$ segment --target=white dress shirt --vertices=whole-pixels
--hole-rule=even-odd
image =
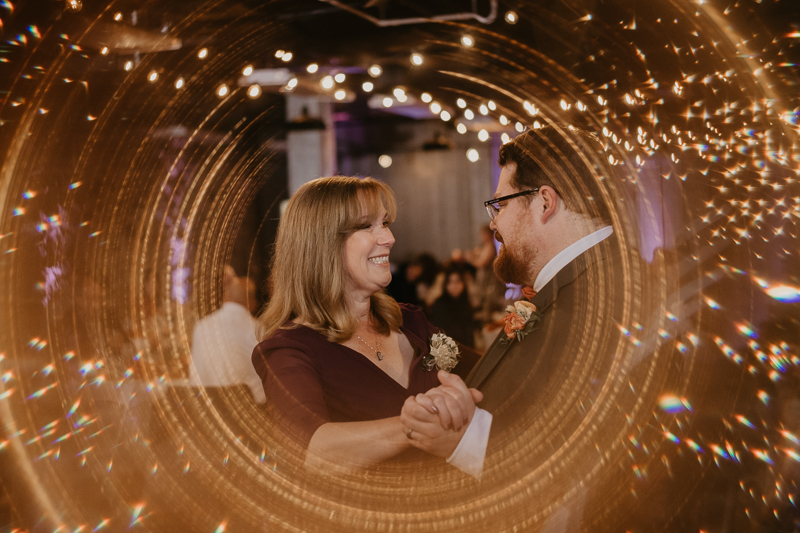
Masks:
[[[257,344],[255,332],[256,328],[256,321],[245,307],[235,302],[225,302],[220,309],[203,318],[195,325],[192,340],[192,363],[190,367],[189,383],[194,386],[219,387],[240,384],[248,385],[257,403],[267,402],[262,383],[251,362],[253,350]]]
[[[446,461],[475,478],[480,479],[491,427],[492,415],[483,409],[476,408],[474,415],[458,446]],[[605,226],[572,244],[560,252],[547,263],[538,274],[533,286],[534,290],[538,292],[549,282],[554,278],[559,271],[580,255],[607,238],[614,232],[611,226]]]

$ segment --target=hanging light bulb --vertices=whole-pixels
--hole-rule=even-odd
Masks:
[[[262,91],[261,87],[257,84],[253,84],[248,88],[247,95],[252,99],[258,98],[262,93]]]

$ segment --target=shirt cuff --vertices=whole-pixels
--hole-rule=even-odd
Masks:
[[[457,447],[447,460],[448,463],[479,480],[481,478],[492,420],[493,416],[489,412],[476,407],[473,417]]]

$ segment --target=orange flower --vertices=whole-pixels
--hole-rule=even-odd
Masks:
[[[510,313],[504,317],[505,324],[504,329],[505,333],[509,339],[514,339],[516,336],[516,332],[524,328],[525,324],[525,320],[516,313]]]
[[[523,297],[529,300],[533,298],[536,294],[536,291],[532,288],[534,287],[526,286],[521,289],[521,290]]]

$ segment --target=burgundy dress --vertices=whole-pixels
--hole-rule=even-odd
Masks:
[[[287,330],[278,330],[254,348],[252,362],[264,385],[268,406],[282,429],[306,448],[315,431],[323,424],[329,422],[369,421],[398,416],[406,399],[440,385],[436,371],[425,371],[421,365],[422,358],[428,355],[431,335],[443,331],[429,323],[420,308],[406,304],[400,304],[402,315],[401,331],[407,338],[414,350],[409,376],[409,388],[405,388],[385,373],[369,358],[343,345],[328,342],[323,335],[305,326]],[[480,357],[476,352],[460,345],[461,359],[453,372],[464,379]]]

